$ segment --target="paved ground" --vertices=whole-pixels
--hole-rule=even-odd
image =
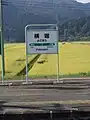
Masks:
[[[19,105],[23,106],[40,105],[44,104],[43,105],[50,103],[53,104],[71,104],[78,104],[83,103],[87,105],[88,104],[90,104],[90,80],[88,79],[84,79],[86,80],[65,80],[64,82],[58,83],[57,84],[54,80],[54,84],[52,81],[45,82],[47,81],[40,82],[40,85],[36,80],[32,85],[29,81],[29,84],[21,84],[23,82],[18,82],[20,84],[16,84],[17,82],[14,82],[14,85],[4,86],[1,83],[0,90],[0,105],[15,105],[15,106]]]
[[[0,87],[0,115],[6,116],[6,119],[7,119],[6,113],[7,114],[21,114],[19,115],[23,118],[21,115],[28,113],[33,116],[32,114],[35,113],[49,113],[48,116],[48,117],[52,119],[53,113],[59,112],[59,117],[62,113],[60,112],[64,110],[66,112],[66,110],[70,112],[70,115],[68,112],[69,116],[74,118],[75,116],[75,114],[77,113],[76,117],[77,116],[80,115],[84,116],[84,113],[78,113],[78,112],[83,111],[88,111],[90,112],[90,79],[73,79],[75,80],[69,79],[65,79],[67,80],[62,80],[62,82],[58,83],[54,80],[40,80],[38,83],[38,80],[29,80],[28,84],[21,84],[26,81],[8,81],[10,82],[6,81],[3,85],[1,82]],[[89,114],[90,117],[90,113],[86,112],[88,113],[87,114],[85,117],[88,117],[88,114]],[[35,120],[38,117],[34,115]],[[8,118],[11,119],[15,119],[15,116],[12,117],[14,118]],[[45,119],[44,114],[43,116],[43,120]],[[65,115],[65,113],[63,113],[63,118]],[[6,83],[10,83],[8,84],[6,84]],[[75,113],[74,111],[77,111]],[[3,117],[4,118],[5,120],[5,117]],[[71,114],[72,112],[72,116]],[[16,119],[18,119],[17,117]],[[39,120],[38,118],[37,120]],[[12,83],[14,84],[11,84]]]
[[[17,86],[0,86],[0,100],[13,101],[19,101],[17,102],[21,101],[25,102],[29,101],[27,102],[34,101],[32,102],[37,101],[55,101],[59,100],[57,101],[64,100],[90,100],[90,84],[89,80],[84,80],[83,82],[77,81],[66,81],[63,83],[57,84],[53,84],[49,83],[45,84],[44,83],[40,85],[30,85],[32,84]]]
[[[64,100],[90,100],[90,89],[82,89],[78,90],[80,89],[76,90],[78,89],[74,90],[70,90],[69,88],[69,90],[65,89],[67,90],[62,89],[64,90],[56,89],[30,89],[27,87],[26,86],[23,90],[23,86],[22,88],[17,87],[19,88],[5,87],[0,87],[0,100],[4,100],[8,102],[10,101],[19,102],[25,102],[29,101],[27,102],[46,101],[55,101],[59,100],[57,101]]]

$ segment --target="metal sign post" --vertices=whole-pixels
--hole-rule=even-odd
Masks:
[[[58,28],[56,24],[30,24],[32,25],[27,25],[25,28],[25,34],[26,50],[26,84],[28,81],[28,55],[37,54],[57,54],[57,60],[58,58],[57,65],[57,80],[59,80],[59,61],[58,46]]]
[[[57,58],[57,82],[59,82],[59,51],[58,49]]]
[[[28,83],[28,58],[27,49],[26,52],[26,83]],[[26,46],[26,48],[27,48],[27,47]]]
[[[26,83],[28,83],[28,54],[27,50],[28,52],[28,47],[26,46],[28,45],[27,41],[28,43],[27,38],[27,31],[26,33],[27,27],[26,29],[27,25],[25,28],[25,36],[26,48]]]

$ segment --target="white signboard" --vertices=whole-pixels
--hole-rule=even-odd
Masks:
[[[25,37],[27,50],[27,54],[57,54],[58,52],[58,29],[56,25],[51,24],[47,25],[49,24],[45,24],[41,25],[30,25],[26,26],[25,31]]]

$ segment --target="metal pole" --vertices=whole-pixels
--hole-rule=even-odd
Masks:
[[[56,52],[58,52],[57,55],[57,82],[59,82],[59,50]],[[57,44],[58,44],[58,43],[57,42]]]
[[[26,38],[27,34],[26,31],[27,27],[25,27],[25,37],[26,49],[26,83],[28,83],[28,49],[27,44],[28,46],[27,40],[27,36]]]
[[[28,56],[26,51],[26,83],[28,83]],[[27,49],[27,48],[26,48]],[[26,50],[27,51],[27,50]]]
[[[5,66],[4,55],[4,43],[3,30],[3,9],[2,0],[1,1],[1,49],[2,61],[2,83],[4,83],[5,70]]]

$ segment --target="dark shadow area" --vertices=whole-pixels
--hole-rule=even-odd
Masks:
[[[62,111],[64,112],[54,113],[53,112],[52,118],[49,113],[40,113],[42,114],[38,113],[32,113],[28,114],[30,113],[22,114],[8,114],[0,115],[0,120],[90,120],[90,112],[74,112],[70,113],[69,111],[66,112]],[[82,115],[83,113],[83,117]]]
[[[43,105],[39,106],[39,105],[29,107],[28,105],[28,107],[22,106],[16,106],[4,105],[5,104],[1,105],[1,108],[4,108],[2,109],[0,109],[0,111],[4,111],[2,112],[0,112],[0,120],[90,120],[90,110],[87,110],[88,106],[90,109],[90,106],[88,105],[84,106],[77,106],[76,105],[76,109],[74,106],[74,108],[69,105],[57,104]],[[21,113],[20,111],[18,112],[18,108],[21,108],[22,109]],[[17,112],[15,112],[15,108],[16,110]],[[13,109],[13,110],[11,109],[12,107]],[[82,108],[82,107],[83,107],[83,111]]]

